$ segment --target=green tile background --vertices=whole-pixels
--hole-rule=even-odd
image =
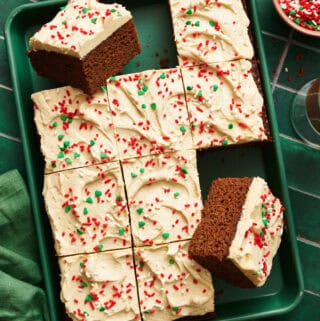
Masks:
[[[283,152],[298,240],[305,284],[305,295],[297,308],[287,314],[266,319],[270,321],[319,321],[320,293],[320,150],[313,149],[302,142],[295,133],[289,121],[289,111],[295,93],[305,82],[320,75],[320,40],[305,36],[291,31],[278,17],[273,7],[271,0],[255,0],[258,2],[259,18],[262,28],[264,45],[273,88],[273,94],[281,138],[281,144]],[[5,89],[11,85],[4,39],[3,24],[9,12],[15,7],[21,4],[31,2],[27,0],[0,0],[0,131],[0,174],[17,167],[25,177],[25,169],[22,154],[22,147],[19,141],[19,133],[12,91]],[[302,66],[305,71],[301,77],[296,76]],[[303,54],[303,59],[298,59],[297,54]],[[293,77],[289,82],[288,77]]]

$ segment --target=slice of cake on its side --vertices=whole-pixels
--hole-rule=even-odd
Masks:
[[[34,103],[34,118],[38,132],[41,138],[41,150],[45,160],[45,171],[46,173],[107,162],[118,158],[113,125],[108,104],[107,93],[100,90],[92,98],[86,95],[80,90],[67,86],[59,88],[41,91],[33,94],[31,97]]]
[[[189,240],[183,242],[176,242],[159,246],[135,248],[135,255],[136,273],[141,311],[143,320],[150,321],[157,321],[161,320],[166,321],[176,320],[185,316],[197,316],[196,320],[202,320],[201,316],[214,311],[214,290],[210,273],[193,260],[188,255]]]
[[[253,178],[221,178],[213,181],[203,211],[203,218],[192,238],[189,250],[190,255],[200,264],[211,271],[214,275],[220,277],[236,286],[245,287],[262,286],[266,281],[272,267],[272,261],[280,245],[283,228],[283,213],[284,209],[281,203],[272,193],[263,178],[255,177]]]
[[[196,163],[196,151],[192,150],[186,150],[178,152],[127,160],[122,163],[127,194],[131,220],[131,228],[135,246],[158,244],[190,239],[200,221],[201,216],[202,202]]]
[[[248,32],[249,20],[247,16],[241,0],[191,0],[187,1],[173,0],[169,0],[170,5],[174,31],[175,38],[180,66],[189,66],[241,59],[241,58],[250,59],[253,57],[253,48]]]
[[[133,259],[132,254],[132,249],[124,249],[126,250],[111,251],[85,255],[78,255],[60,258],[59,262],[61,273],[61,300],[65,304],[66,312],[73,321],[94,321],[98,320],[119,321],[140,321],[139,305],[138,301]]]
[[[131,13],[119,4],[106,4],[100,3],[96,0],[70,0],[52,20],[44,25],[39,31],[34,34],[29,43],[31,48],[28,54],[32,65],[39,75],[50,78],[56,81],[79,88],[88,94],[92,94],[105,84],[107,78],[117,73],[136,55],[141,51],[135,26]]]
[[[122,178],[121,170],[119,162],[115,162],[102,165],[97,165],[45,175],[43,195],[45,200],[47,212],[50,220],[55,242],[56,254],[60,256],[131,247],[131,238],[127,206]]]
[[[186,106],[181,74],[180,69],[174,68],[175,69],[155,70],[151,70],[139,73],[113,77],[108,80],[107,86],[109,99],[115,126],[118,145],[121,159],[144,156],[166,152],[185,149],[192,148],[192,140],[188,115]]]
[[[214,64],[208,66],[188,67],[182,68],[182,72],[186,95],[194,143],[194,148],[204,148],[253,142],[266,141],[270,139],[267,118],[264,107],[264,102],[253,76],[252,64],[246,60],[239,60],[231,62],[226,62]]]

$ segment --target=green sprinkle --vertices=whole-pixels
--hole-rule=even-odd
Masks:
[[[82,229],[78,228],[77,230],[78,234],[82,235],[84,232]]]
[[[263,231],[260,231],[260,236],[263,237],[265,235]]]
[[[139,90],[138,93],[139,97],[140,96],[144,95],[145,92],[143,90]]]
[[[102,312],[106,310],[106,308],[102,306],[99,308],[100,313],[101,312]]]
[[[231,122],[228,126],[228,129],[233,129],[234,126]]]
[[[103,246],[104,245],[100,244],[98,246],[98,251],[101,252],[103,248]]]
[[[143,212],[143,208],[139,207],[141,208],[139,208],[136,210],[139,215],[141,215]]]
[[[61,115],[60,118],[62,121],[66,121],[67,120],[67,116],[65,115]]]
[[[67,120],[70,125],[73,121],[73,119],[72,118],[68,118]]]
[[[131,173],[131,177],[134,178],[138,176],[136,173],[132,172]]]
[[[168,239],[170,235],[170,234],[166,232],[162,234],[162,235],[164,239]]]
[[[57,122],[54,122],[52,125],[54,128],[57,127],[58,123],[57,125]]]
[[[262,221],[266,228],[268,225],[268,219],[264,218],[266,219],[263,219]]]
[[[116,81],[116,76],[112,76],[108,79],[111,81]]]
[[[70,164],[68,165],[72,164],[72,160],[70,158],[66,158],[65,160],[67,164]]]
[[[172,311],[178,311],[179,309],[179,307],[172,307]]]
[[[90,314],[86,311],[83,311],[83,313],[87,318],[89,315]]]
[[[192,23],[192,21],[191,20],[187,20],[186,23],[186,25],[191,25]]]
[[[67,23],[67,20],[64,20],[60,23],[63,24]]]
[[[165,73],[163,73],[159,76],[161,79],[165,79],[166,77]]]
[[[202,90],[199,90],[199,91],[197,95],[198,97],[202,97],[203,95]]]
[[[101,85],[101,89],[105,92],[107,92],[107,86],[103,85],[102,87]]]
[[[300,19],[298,16],[294,21],[296,24],[300,25]]]
[[[174,259],[170,259],[169,261],[169,265],[170,263],[171,265],[175,263],[175,260]]]
[[[142,88],[143,91],[146,92],[148,91],[148,86],[146,85],[145,84]]]
[[[64,158],[64,153],[63,152],[59,152],[58,156],[57,156],[59,159]]]
[[[65,148],[70,146],[70,141],[64,141],[63,145],[64,145]]]
[[[142,313],[147,314],[151,313],[150,312],[150,310],[146,310]]]
[[[86,200],[86,202],[92,204],[93,203],[93,199],[90,197],[89,196]]]
[[[120,235],[124,235],[125,233],[125,229],[124,228],[120,228],[122,229],[118,229],[120,230],[118,231]]]
[[[152,110],[156,110],[157,106],[156,103],[151,103],[150,107],[151,107]]]
[[[142,269],[144,267],[145,263],[141,261],[139,261],[139,265]]]
[[[117,11],[114,7],[113,9],[111,9],[112,14],[113,13]]]
[[[213,84],[213,91],[216,92],[218,90],[219,86],[215,84],[214,86]]]
[[[222,141],[221,145],[228,145],[228,140],[226,139],[223,140],[225,141]]]
[[[95,17],[91,19],[91,22],[94,23],[97,21],[97,17]]]
[[[143,221],[139,221],[138,224],[138,225],[141,229],[144,225],[145,227],[145,222]]]
[[[196,21],[195,24],[196,27],[199,27],[200,25],[200,21]]]
[[[123,196],[119,195],[116,197],[117,201],[122,201],[122,197]]]
[[[85,207],[83,210],[83,214],[86,215],[88,214],[88,209]]]
[[[146,109],[147,108],[146,104],[142,104],[141,107],[142,109]]]
[[[173,194],[176,199],[180,194],[179,192],[178,192],[176,192]]]
[[[85,299],[87,302],[91,302],[92,300],[92,296],[89,294],[88,294]]]
[[[210,26],[213,27],[215,26],[215,22],[213,21],[209,21]]]
[[[89,285],[85,282],[83,281],[79,284],[83,287],[87,287]]]
[[[95,141],[94,140],[90,140],[90,146],[94,146],[95,145]]]
[[[194,12],[193,11],[190,7],[186,12],[186,14],[190,15]]]
[[[60,10],[64,10],[66,7],[67,6],[64,6],[60,7]]]
[[[144,173],[145,171],[145,169],[144,168],[140,168],[139,172],[140,170],[140,173]]]
[[[107,158],[107,155],[106,154],[102,152],[100,155],[100,158],[103,159]]]
[[[188,174],[188,169],[187,171],[186,167],[182,167],[181,170],[184,174]]]
[[[63,134],[59,134],[58,137],[59,140],[61,140],[65,137],[64,136]]]
[[[194,88],[191,86],[187,86],[187,90],[190,91]]]
[[[295,14],[295,10],[291,9],[289,12],[289,16],[291,16]]]
[[[81,155],[80,154],[76,152],[75,154],[74,152],[74,158],[79,158]]]
[[[88,8],[86,7],[84,7],[82,11],[83,11],[84,14],[87,14],[88,12]]]
[[[180,129],[181,132],[185,133],[187,130],[185,126],[181,126]]]
[[[55,162],[51,163],[52,168],[56,168],[57,166]]]
[[[71,206],[70,205],[66,205],[65,208],[65,212],[67,213],[71,210]]]
[[[83,267],[85,264],[82,260],[80,263],[80,267]]]
[[[98,190],[96,190],[95,193],[95,197],[100,197],[102,195],[102,191]]]

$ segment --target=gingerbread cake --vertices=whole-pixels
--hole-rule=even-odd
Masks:
[[[34,103],[34,118],[39,135],[41,139],[41,150],[45,160],[45,171],[46,173],[86,166],[117,160],[118,156],[111,113],[108,104],[107,93],[100,89],[91,97],[85,94],[80,90],[70,86],[46,90],[35,93],[31,96]]]
[[[120,158],[124,159],[132,157],[138,157],[178,150],[192,148],[192,140],[190,127],[180,69],[176,68],[170,69],[150,70],[139,73],[124,75],[110,78],[107,83],[107,87],[115,128]]]
[[[192,239],[191,238],[200,221],[201,215],[202,203],[198,176],[196,164],[196,154],[195,150],[185,150],[178,152],[131,159],[123,162],[122,164],[131,220],[131,229],[135,246],[140,246],[166,243],[175,241]]]
[[[67,313],[72,320],[83,321],[95,321],[99,320],[118,321],[137,321],[141,320],[140,316],[134,268],[132,249],[123,249],[125,250],[111,251],[91,254],[77,255],[59,258],[59,262],[61,273],[61,299],[65,305]]]
[[[191,0],[187,1],[171,0],[169,2],[171,10],[174,33],[178,56],[180,66],[190,66],[202,64],[209,64],[218,62],[229,61],[240,59],[252,59],[254,52],[250,38],[248,29],[249,25],[249,20],[241,0],[221,0],[217,1],[213,0]]]
[[[32,65],[39,75],[52,79],[58,82],[73,86],[81,89],[88,94],[92,94],[104,85],[107,78],[119,72],[135,55],[139,54],[141,50],[134,22],[131,13],[119,4],[106,4],[100,3],[96,0],[70,0],[50,22],[45,24],[31,38],[29,43],[31,49],[28,53]]]
[[[189,253],[199,264],[208,269],[215,275],[237,286],[244,287],[252,287],[261,286],[266,282],[272,267],[272,262],[280,244],[283,227],[283,213],[284,209],[279,199],[274,196],[265,181],[261,177],[246,178],[220,178],[213,181],[204,206],[202,220],[192,238],[189,249]]]
[[[265,141],[269,140],[269,129],[267,121],[267,116],[264,107],[264,101],[253,76],[253,67],[251,62],[247,60],[241,59],[234,61],[217,63],[213,64],[189,67],[183,67],[182,72],[194,143],[194,148],[198,149],[222,146]]]
[[[53,173],[44,177],[44,187],[43,192],[47,213],[49,217],[55,242],[56,255],[61,256],[104,251],[131,247],[131,235],[129,223],[129,219],[123,181],[119,162],[113,162],[107,164],[85,167],[74,170],[70,170]]]
[[[166,321],[176,320],[185,316],[197,316],[196,320],[201,320],[201,316],[214,311],[214,292],[211,274],[207,270],[203,268],[188,255],[188,251],[189,241],[182,241],[159,246],[135,248],[135,253],[136,273],[142,318],[146,321],[157,321],[161,320]]]

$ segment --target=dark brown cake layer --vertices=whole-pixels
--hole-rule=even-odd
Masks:
[[[252,287],[254,286],[250,280],[246,278],[244,274],[227,258],[231,244],[236,232],[238,222],[240,218],[244,202],[253,178],[244,177],[246,178],[220,178],[212,182],[202,213],[202,219],[193,236],[189,248],[189,252],[193,259],[206,268],[213,274],[229,282],[234,285],[242,287]]]
[[[52,79],[58,82],[82,89],[86,94],[92,94],[97,91],[100,87],[106,85],[106,79],[120,72],[121,70],[133,57],[141,52],[141,48],[133,19],[131,19],[98,46],[85,56],[82,60],[75,57],[54,52],[44,51],[46,50],[30,51],[29,55],[32,65],[39,75]]]

